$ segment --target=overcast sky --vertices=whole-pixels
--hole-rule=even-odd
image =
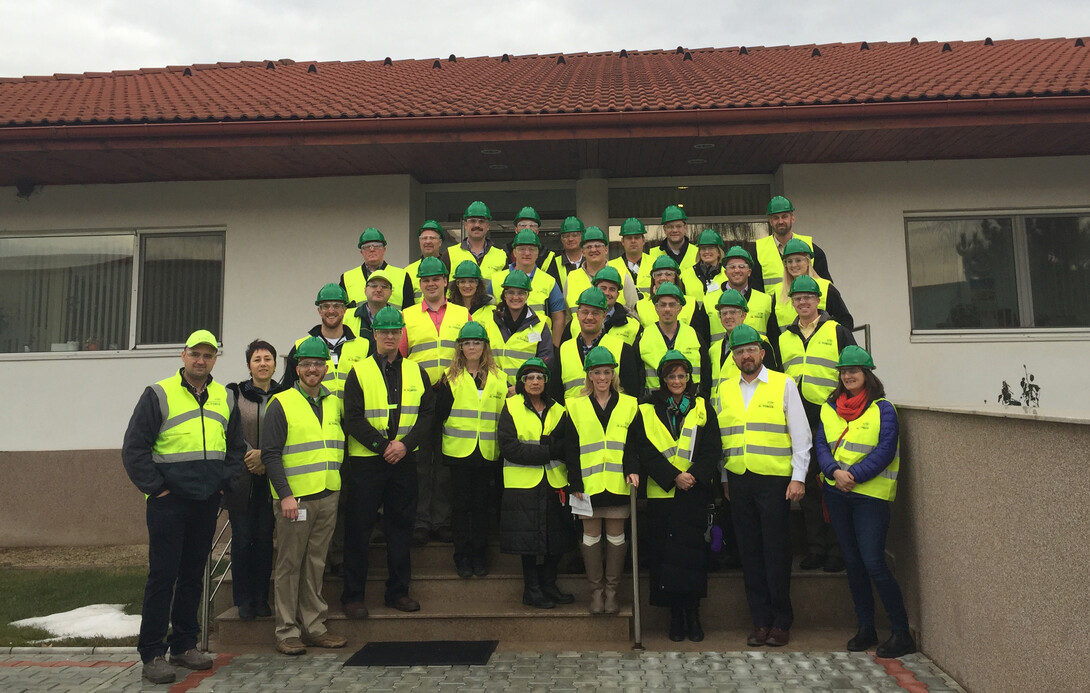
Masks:
[[[954,40],[1073,37],[1090,35],[1090,3],[1085,0],[916,0],[900,3],[877,0],[842,0],[835,2],[788,2],[781,0],[477,0],[473,1],[401,0],[344,2],[268,0],[191,0],[186,3],[130,0],[0,0],[0,76],[41,75],[203,63],[289,58],[297,60],[362,60],[492,55],[689,47],[721,47],[869,41]]]

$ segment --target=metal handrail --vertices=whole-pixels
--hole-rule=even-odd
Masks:
[[[205,566],[203,581],[202,598],[200,614],[201,634],[201,650],[207,652],[209,648],[209,639],[212,604],[217,593],[226,578],[228,572],[231,568],[232,563],[229,558],[223,570],[218,577],[213,587],[212,582],[212,576],[219,568],[230,549],[233,541],[233,536],[225,545],[218,558],[213,562],[216,547],[230,525],[229,517],[213,540]],[[217,523],[224,510],[220,508],[217,513]]]
[[[852,329],[852,333],[863,331],[864,333],[864,347],[869,354],[873,357],[873,353],[871,347],[871,325],[868,323],[860,325]]]
[[[641,623],[639,571],[638,546],[637,515],[636,504],[637,490],[635,486],[630,486],[631,544],[633,588],[633,627],[634,643],[632,649],[636,651],[644,650],[642,643],[642,628]]]

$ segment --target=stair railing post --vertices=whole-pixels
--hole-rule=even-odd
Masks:
[[[630,510],[632,539],[631,543],[633,591],[633,629],[634,643],[632,649],[638,651],[645,650],[642,644],[641,609],[641,602],[639,580],[638,537],[636,503],[637,491],[636,486],[630,486]]]

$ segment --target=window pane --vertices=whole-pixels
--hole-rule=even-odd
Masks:
[[[120,235],[66,236],[0,239],[0,353],[27,352],[127,349],[131,290],[133,235]]]
[[[208,329],[220,336],[222,307],[224,234],[218,233],[150,234],[142,236],[142,258],[139,302],[138,341],[139,345],[182,344],[191,332],[200,329]]]
[[[609,193],[609,217],[623,219],[630,217],[661,219],[662,212],[668,205],[681,205],[689,217],[744,216],[764,216],[770,195],[770,186],[765,184],[743,185],[676,186],[629,188],[610,188]]]
[[[913,329],[962,329],[1019,327],[1019,322],[1013,249],[1012,222],[1010,218],[963,218],[943,220],[911,220],[907,223]]]
[[[1090,216],[1026,217],[1026,229],[1035,327],[1090,327]]]

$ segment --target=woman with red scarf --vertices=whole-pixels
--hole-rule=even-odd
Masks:
[[[839,384],[821,410],[821,424],[815,432],[815,452],[824,477],[824,500],[832,525],[843,550],[849,584],[858,620],[858,632],[847,644],[848,651],[864,651],[878,643],[872,585],[878,593],[892,625],[892,636],[875,650],[878,657],[895,658],[915,652],[916,646],[911,634],[901,591],[885,560],[885,543],[890,520],[890,506],[895,497],[899,464],[899,426],[895,408],[885,397],[884,388],[873,372],[875,367],[871,357],[863,348],[853,345],[844,348],[838,360]]]

